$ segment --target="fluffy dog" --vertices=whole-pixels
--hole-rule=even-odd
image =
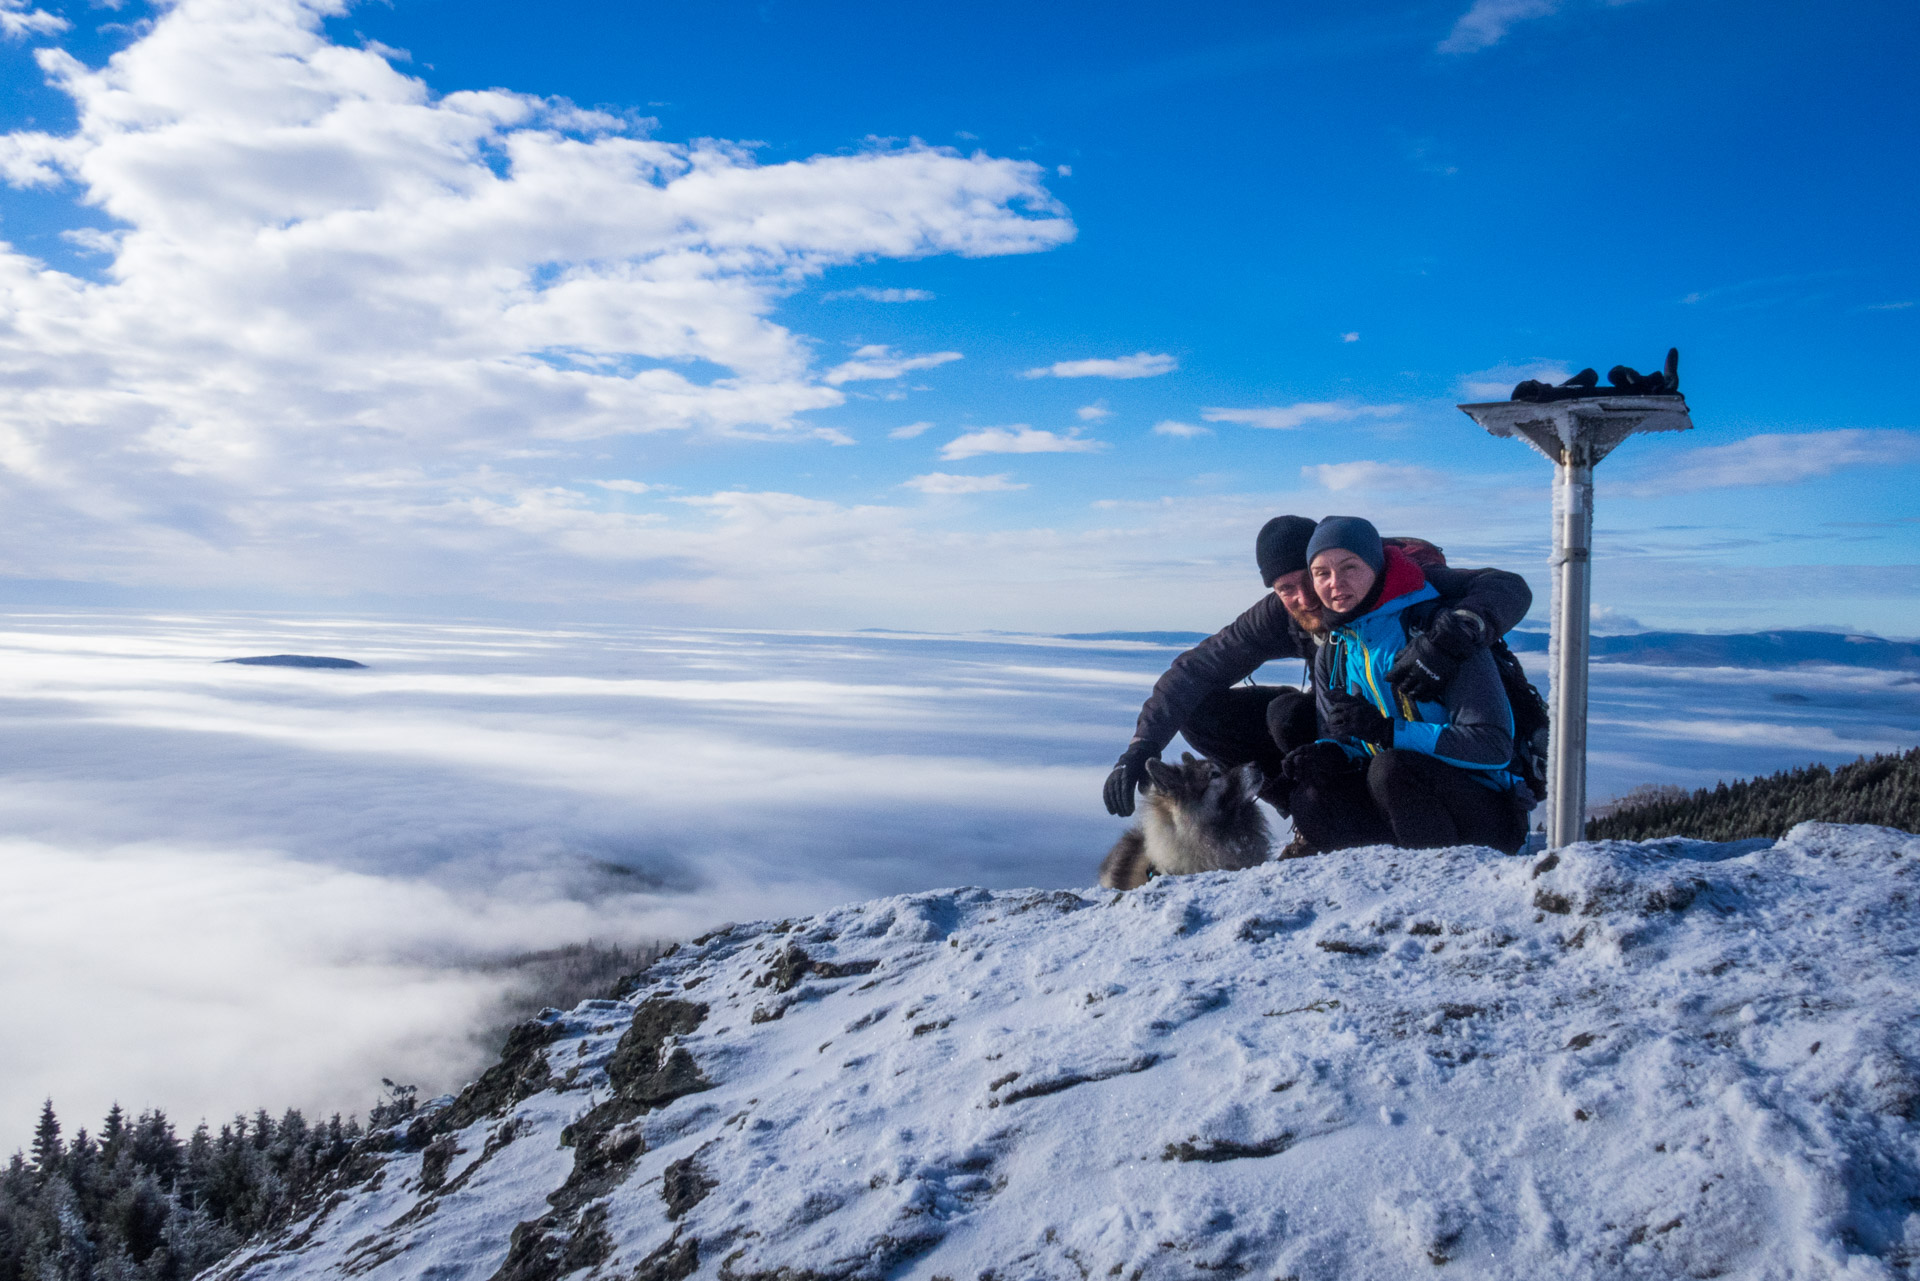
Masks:
[[[1253,866],[1268,859],[1271,843],[1269,827],[1256,802],[1264,777],[1252,763],[1228,770],[1185,752],[1178,767],[1154,759],[1145,763],[1149,781],[1143,789],[1140,822],[1117,841],[1101,865],[1098,881],[1102,887],[1127,890],[1143,884],[1151,875],[1237,869]]]

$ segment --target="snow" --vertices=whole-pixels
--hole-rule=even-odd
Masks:
[[[1778,842],[1592,842],[1538,857],[1378,848],[1151,883],[1137,892],[954,889],[877,899],[802,919],[731,926],[661,962],[626,999],[548,1012],[547,1087],[465,1127],[438,1194],[421,1189],[422,1152],[399,1150],[341,1203],[224,1268],[221,1281],[355,1274],[370,1278],[641,1277],[764,1278],[1401,1278],[1446,1266],[1446,1277],[1912,1277],[1920,1274],[1920,1033],[1916,1027],[1920,837],[1886,829],[1804,824]],[[674,1055],[690,1056],[703,1087],[644,1113],[617,1096]],[[672,1001],[704,1006],[692,1031],[635,1049]],[[516,1225],[542,1219],[551,1250],[502,1272]]]

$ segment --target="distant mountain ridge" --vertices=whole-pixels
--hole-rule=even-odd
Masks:
[[[1591,651],[1593,658],[1644,665],[1697,667],[1712,666],[1771,668],[1821,664],[1881,669],[1920,670],[1920,642],[1895,641],[1877,637],[1817,631],[1772,631],[1746,634],[1707,634],[1676,632],[1651,632],[1592,636]],[[1508,636],[1510,647],[1519,652],[1545,652],[1549,635],[1543,631],[1516,631]]]
[[[1675,632],[1650,632],[1592,636],[1591,651],[1593,658],[1642,665],[1700,667],[1718,666],[1768,668],[1822,664],[1893,670],[1920,670],[1920,642],[1832,632],[1787,630],[1740,634],[1714,634]],[[1168,631],[1112,631],[1091,633],[1060,634],[1055,638],[1079,641],[1111,641],[1186,646],[1205,640],[1208,633]],[[1548,647],[1548,632],[1518,629],[1506,638],[1516,652],[1545,652]]]

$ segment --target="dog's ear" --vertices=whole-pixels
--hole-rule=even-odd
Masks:
[[[1157,790],[1172,791],[1180,776],[1176,769],[1157,758],[1149,758],[1145,763],[1145,768],[1150,781]]]
[[[1182,766],[1191,766],[1197,763],[1195,758],[1191,752],[1182,752]]]

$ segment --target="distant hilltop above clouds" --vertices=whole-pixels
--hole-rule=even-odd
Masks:
[[[1891,640],[1874,636],[1818,631],[1776,631],[1744,634],[1712,634],[1673,632],[1653,632],[1593,635],[1590,652],[1595,659],[1655,666],[1707,667],[1711,666],[1764,668],[1829,665],[1883,669],[1920,669],[1920,642]],[[1517,631],[1508,638],[1515,651],[1546,651],[1549,640],[1545,631]]]
[[[1920,951],[1913,936],[1920,838],[1890,829],[1804,824],[1779,842],[1596,842],[1529,859],[1478,850],[1362,851],[1153,883],[1134,893],[956,889],[879,899],[804,919],[729,926],[678,950],[607,998],[526,1023],[479,1081],[377,1137],[344,1183],[271,1240],[255,1241],[211,1275],[229,1281],[349,1276],[524,1281],[708,1278],[1404,1278],[1456,1260],[1464,1276],[1901,1276],[1920,1252]]]
[[[220,660],[223,664],[321,669],[364,669],[367,665],[355,660],[334,657],[286,654],[242,657]]]

